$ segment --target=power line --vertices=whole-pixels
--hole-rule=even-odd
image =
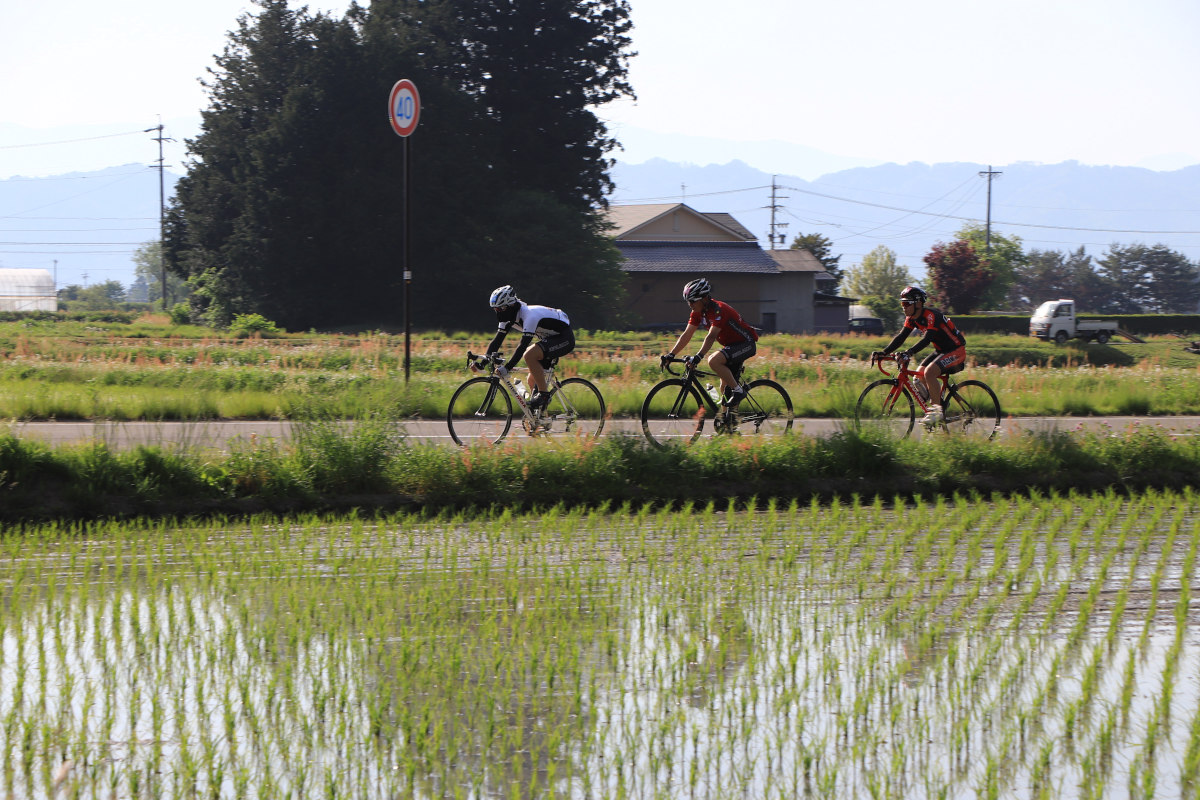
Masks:
[[[1199,230],[1141,230],[1079,227],[1003,221],[997,220],[995,224],[1000,225],[1086,232],[1148,234],[1170,234],[1175,235],[1200,234]],[[854,200],[824,193],[787,186],[782,188],[828,199],[871,207],[914,214],[920,214],[964,221],[976,221],[975,218],[941,214],[919,210],[911,209],[859,200]]]
[[[13,149],[17,149],[68,144],[134,135],[145,132],[146,131],[132,131],[120,133],[75,139],[12,145],[0,145],[0,150]]]
[[[843,197],[827,193],[790,186],[777,186],[779,188],[836,201],[899,212],[909,215],[914,214],[959,221],[975,222],[978,218],[941,213]],[[995,220],[994,225],[1096,233],[1114,233],[1160,235],[1195,235],[1200,234],[1199,230],[1150,230],[1082,227],[1015,222]],[[694,194],[690,197],[701,197],[716,196],[771,189],[770,185],[750,187]],[[622,203],[665,201],[676,200],[676,195],[655,197],[622,199]],[[1051,210],[1089,212],[1089,209],[1056,208]]]

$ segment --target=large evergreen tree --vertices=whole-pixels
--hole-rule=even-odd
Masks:
[[[1098,260],[1101,272],[1113,288],[1111,305],[1106,311],[1121,313],[1193,313],[1200,301],[1200,269],[1183,255],[1161,244],[1152,246],[1142,244],[1122,245],[1113,243],[1105,257]]]
[[[1008,308],[1031,311],[1047,299],[1074,299],[1078,310],[1084,312],[1103,312],[1107,310],[1113,294],[1111,284],[1093,268],[1091,258],[1082,246],[1072,252],[1032,250],[1014,273],[1014,284],[1010,287],[1007,303]]]
[[[630,91],[625,80],[629,22],[625,0],[379,0],[338,20],[288,9],[286,0],[258,0],[259,13],[241,19],[208,84],[211,101],[200,137],[189,144],[196,163],[178,186],[167,243],[177,269],[191,276],[194,302],[210,321],[224,322],[234,313],[256,311],[290,328],[321,327],[354,322],[387,325],[401,322],[404,143],[392,133],[384,112],[387,92],[399,77],[412,78],[421,93],[421,122],[407,143],[413,322],[419,326],[478,327],[489,323],[484,299],[494,285],[512,282],[527,299],[562,306],[579,326],[614,322],[622,280],[618,254],[606,235],[601,215],[612,141],[591,108]]]
[[[836,294],[844,276],[843,271],[840,267],[841,254],[834,255],[832,251],[833,242],[823,235],[818,233],[810,233],[808,234],[799,234],[794,237],[789,249],[803,249],[807,250],[822,263],[825,269],[834,279],[834,284],[830,290]]]

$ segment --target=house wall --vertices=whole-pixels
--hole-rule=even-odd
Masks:
[[[763,311],[774,312],[776,316],[774,331],[782,333],[799,333],[814,331],[813,308],[813,293],[815,285],[815,274],[808,272],[783,272],[776,276],[765,276],[761,283],[763,294]]]
[[[812,293],[814,284],[812,273],[784,273],[779,275],[748,274],[744,275],[722,274],[708,277],[713,287],[713,297],[736,308],[748,322],[756,327],[767,328],[765,313],[776,314],[774,328],[776,332],[796,333],[814,330]],[[682,288],[692,278],[684,274],[639,272],[626,274],[627,307],[634,319],[633,324],[638,327],[658,327],[684,329],[689,311],[682,299]]]
[[[814,327],[815,331],[845,333],[849,330],[847,306],[840,305],[819,305],[814,308]]]

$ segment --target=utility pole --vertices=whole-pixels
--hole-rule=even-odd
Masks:
[[[778,200],[783,199],[789,199],[785,196],[778,196],[777,193],[778,186],[776,182],[776,176],[773,175],[771,189],[771,203],[768,207],[771,213],[770,230],[768,235],[771,250],[777,249],[776,243],[782,245],[786,239],[785,234],[781,233],[777,233],[777,228],[786,228],[789,223],[784,223],[776,222],[776,214],[779,207]]]
[[[143,132],[156,131],[159,135],[153,139],[158,142],[159,156],[157,163],[159,174],[160,214],[160,264],[162,299],[163,312],[168,310],[168,299],[167,278],[165,256],[165,197],[164,174],[165,167],[163,151],[163,142],[175,140],[163,136],[164,127],[160,120],[157,126],[147,129]]]
[[[982,171],[978,173],[981,177],[986,177],[987,181],[987,205],[985,235],[985,253],[990,255],[990,232],[992,185],[993,176],[998,176],[1004,173],[992,170],[991,164],[986,171]]]

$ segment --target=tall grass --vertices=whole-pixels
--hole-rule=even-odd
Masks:
[[[488,340],[481,334],[422,332],[411,345],[410,381],[405,381],[403,338],[374,332],[355,335],[292,334],[276,339],[231,339],[215,331],[139,323],[90,325],[42,320],[0,324],[0,419],[124,419],[297,418],[310,408],[347,417],[387,413],[396,417],[442,417],[452,391],[465,377],[465,352],[482,350]],[[997,391],[1006,412],[1017,415],[1200,414],[1200,375],[1194,355],[1184,354],[1175,340],[1141,346],[1148,355],[1112,347],[1059,347],[1018,337],[972,337],[968,375],[984,379]],[[860,336],[770,336],[761,339],[758,355],[748,364],[749,375],[775,378],[788,389],[800,417],[851,417],[858,395],[869,380],[879,376],[865,362],[884,342]],[[560,364],[563,375],[580,374],[598,383],[614,416],[635,417],[650,386],[660,378],[657,356],[669,342],[657,334],[579,331],[580,347]]]

